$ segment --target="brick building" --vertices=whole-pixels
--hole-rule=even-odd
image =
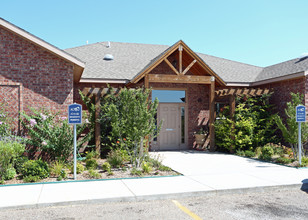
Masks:
[[[308,106],[308,84],[307,80],[308,66],[308,57],[298,58],[267,67],[259,67],[194,52],[181,40],[171,46],[127,43],[103,42],[62,50],[55,47],[0,18],[0,100],[10,106],[12,116],[16,116],[20,110],[27,110],[28,106],[37,108],[42,107],[66,113],[67,105],[76,102],[81,102],[77,91],[89,88],[106,88],[108,84],[113,87],[139,87],[144,86],[153,89],[151,97],[158,97],[160,103],[157,118],[165,121],[160,135],[153,145],[153,149],[162,150],[169,150],[190,149],[194,144],[193,133],[208,124],[210,134],[214,134],[212,123],[215,116],[215,92],[222,91],[227,93],[236,90],[258,91],[255,89],[272,89],[274,93],[271,100],[281,110],[290,99],[290,92],[300,92],[305,94],[305,105]],[[229,99],[232,103],[232,95]]]

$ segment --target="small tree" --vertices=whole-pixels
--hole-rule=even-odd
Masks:
[[[291,98],[292,96],[291,102],[287,102],[287,107],[285,110],[286,119],[284,124],[283,120],[280,116],[276,115],[275,120],[278,127],[281,130],[284,140],[291,146],[295,160],[299,156],[298,153],[298,125],[296,121],[296,106],[298,105],[302,105],[304,102],[304,95],[299,93],[295,94],[296,93],[291,93]],[[304,143],[308,141],[308,127],[307,123],[302,123],[302,127],[301,138]],[[302,152],[304,152],[303,149]]]
[[[157,134],[157,129],[155,116],[157,112],[158,102],[156,98],[154,102],[149,100],[150,90],[148,89],[129,89],[125,88],[117,95],[115,95],[111,92],[107,99],[112,100],[109,102],[107,101],[101,106],[104,113],[103,118],[104,122],[109,121],[111,126],[111,135],[117,138],[121,145],[125,147],[130,156],[133,166],[139,168],[142,163],[148,146],[145,142],[152,141]]]

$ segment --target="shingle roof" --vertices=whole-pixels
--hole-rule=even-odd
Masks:
[[[82,78],[93,79],[123,79],[130,80],[137,74],[145,68],[150,62],[167,49],[169,48],[169,46],[163,45],[138,44],[132,43],[119,43],[111,42],[109,49],[107,46],[107,42],[100,42],[98,43],[67,49],[65,51],[73,55],[86,62],[86,67],[83,73]],[[113,55],[114,59],[109,61],[103,59],[106,54],[110,54]]]
[[[107,42],[100,42],[94,44],[86,45],[78,47],[66,49],[65,51],[86,62],[86,66],[82,76],[83,79],[112,79],[131,80],[150,65],[167,50],[171,47],[164,45],[141,44],[133,43],[124,43],[112,42],[110,43],[111,47],[107,48]],[[196,53],[211,69],[227,83],[251,83],[283,76],[308,70],[308,59],[296,59],[270,66],[264,68],[225,59],[200,53]],[[111,61],[107,61],[103,59],[106,54],[111,54],[115,59]]]
[[[269,79],[275,78],[292,74],[307,71],[308,69],[308,57],[306,56],[307,57],[293,59],[291,60],[280,63],[263,68],[261,72],[255,80],[256,81],[261,81]]]

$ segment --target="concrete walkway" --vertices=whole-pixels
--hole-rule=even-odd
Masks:
[[[73,182],[8,186],[0,186],[0,209],[50,206],[57,205],[64,205],[80,203],[89,203],[113,201],[130,201],[167,198],[173,198],[181,196],[197,196],[211,194],[253,191],[279,189],[286,189],[292,187],[300,188],[308,185],[308,169],[296,169],[253,160],[230,155],[189,151],[183,152],[155,152],[151,153],[153,156],[162,158],[164,164],[183,174],[183,176],[128,179]]]

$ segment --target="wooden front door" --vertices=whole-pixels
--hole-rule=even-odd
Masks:
[[[158,146],[159,150],[180,150],[181,138],[181,122],[180,105],[178,104],[169,104],[161,103],[163,104],[159,104],[158,113],[158,121],[163,121],[163,126],[162,124],[161,130],[158,137]]]

